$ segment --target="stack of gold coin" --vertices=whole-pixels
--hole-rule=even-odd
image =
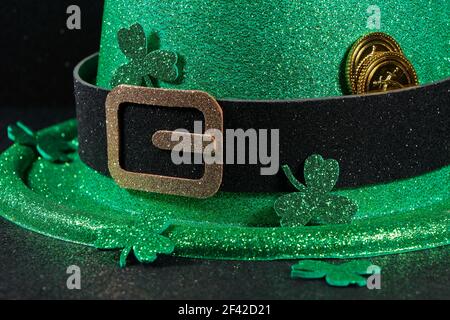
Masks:
[[[352,47],[348,55],[346,76],[349,89],[353,94],[362,94],[378,92],[383,92],[418,85],[417,75],[412,65],[404,55],[400,45],[390,36],[384,33],[378,32],[374,32],[366,35],[357,40]]]

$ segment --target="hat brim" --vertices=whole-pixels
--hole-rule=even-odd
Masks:
[[[0,156],[0,215],[25,228],[59,239],[93,246],[99,230],[103,228],[115,228],[133,224],[144,216],[151,217],[165,217],[174,223],[165,233],[175,244],[175,255],[187,257],[223,259],[258,260],[305,258],[340,258],[363,257],[397,253],[430,248],[450,244],[450,166],[416,177],[386,184],[336,191],[336,193],[351,198],[358,203],[359,209],[351,224],[297,227],[279,227],[279,219],[273,209],[273,203],[282,194],[240,193],[221,193],[210,199],[202,200],[129,191],[118,187],[113,180],[90,169],[76,157],[72,163],[56,164],[38,158],[31,148],[15,144]],[[76,136],[76,121],[70,121],[45,129],[41,133],[63,133],[67,136]]]

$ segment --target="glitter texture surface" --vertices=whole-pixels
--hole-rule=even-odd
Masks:
[[[122,249],[119,265],[125,268],[128,255],[132,252],[139,262],[150,263],[156,260],[158,254],[171,254],[174,249],[174,244],[168,238],[160,235],[171,225],[162,220],[160,222],[159,219],[147,221],[142,221],[133,226],[125,225],[121,227],[117,226],[112,228],[103,228],[98,231],[95,247],[101,249]]]
[[[105,7],[99,67],[98,86],[109,87],[112,75],[119,66],[127,62],[120,50],[117,39],[118,30],[136,23],[142,24],[147,35],[156,32],[160,40],[160,49],[176,52],[184,61],[184,80],[178,85],[162,83],[160,87],[205,90],[217,98],[265,99],[288,99],[332,96],[345,94],[345,61],[348,50],[359,37],[372,31],[382,31],[395,38],[416,70],[421,85],[450,76],[450,59],[448,52],[450,17],[450,2],[446,0],[419,0],[415,1],[383,0],[376,3],[381,11],[381,30],[367,29],[368,9],[374,1],[344,0],[329,1],[321,0],[258,0],[254,1],[228,0],[209,1],[201,0],[105,0]]]
[[[127,58],[129,62],[120,66],[116,71],[111,81],[111,86],[115,87],[121,84],[126,84],[138,86],[146,85],[153,88],[153,83],[159,80],[166,81],[175,81],[178,77],[179,73],[176,64],[178,59],[177,54],[173,52],[153,49],[152,44],[147,38],[141,25],[135,24],[128,29],[124,28],[119,30],[117,37],[120,49]]]
[[[71,163],[57,164],[36,158],[35,152],[29,147],[14,145],[0,156],[0,215],[24,227],[57,238],[94,246],[97,232],[102,228],[116,228],[119,232],[125,225],[134,225],[144,217],[152,220],[169,219],[174,223],[163,235],[170,238],[175,246],[174,254],[181,256],[222,259],[245,259],[328,258],[348,258],[389,254],[447,245],[450,241],[450,166],[422,176],[389,184],[350,190],[342,190],[335,193],[350,198],[358,203],[359,210],[351,224],[285,228],[277,227],[279,220],[272,207],[274,201],[281,194],[256,194],[220,193],[211,199],[200,200],[127,191],[116,186],[112,179],[103,176],[88,168],[77,158]],[[44,133],[72,136],[76,133],[74,121],[46,129]]]
[[[279,197],[274,204],[274,209],[281,219],[280,224],[284,227],[302,226],[313,221],[313,224],[339,224],[350,223],[354,215],[358,209],[356,203],[350,199],[340,196],[330,194],[336,184],[339,174],[339,165],[337,161],[333,159],[324,160],[320,155],[312,155],[306,159],[304,166],[304,173],[306,185],[301,184],[294,176],[288,165],[282,167],[291,184],[300,191]]]

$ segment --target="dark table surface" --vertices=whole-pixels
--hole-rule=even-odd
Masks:
[[[170,257],[162,257],[153,265],[133,264],[122,270],[117,266],[118,252],[102,251],[45,237],[23,229],[5,220],[0,218],[0,299],[22,299],[26,298],[49,299],[210,299],[450,299],[450,246],[425,251],[380,257],[369,259],[375,264],[383,268],[381,278],[382,290],[371,290],[356,287],[340,288],[329,287],[323,280],[294,280],[290,278],[290,266],[296,261],[250,262],[199,260]],[[24,108],[0,107],[0,150],[4,150],[10,143],[6,137],[6,126],[14,121],[21,120],[36,130],[74,116],[74,112],[69,108]],[[66,269],[71,265],[77,265],[81,270],[81,290],[68,290],[66,284],[67,278]]]

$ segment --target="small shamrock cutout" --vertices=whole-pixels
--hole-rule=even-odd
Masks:
[[[47,134],[45,135],[41,135],[37,134],[21,122],[16,122],[18,123],[8,126],[8,136],[10,140],[21,145],[35,148],[41,157],[46,160],[52,162],[68,162],[73,160],[73,154],[77,148],[77,144],[76,140],[66,140],[62,137]]]
[[[327,263],[322,261],[310,260],[304,260],[292,266],[291,275],[292,278],[315,279],[325,278],[327,283],[332,286],[336,286],[345,287],[353,284],[359,286],[366,286],[367,282],[366,278],[361,275],[370,275],[374,272],[369,268],[373,265],[370,261],[364,260],[357,260],[345,263],[339,265]]]
[[[161,235],[170,225],[166,220],[154,221],[150,221],[144,220],[132,226],[126,226],[115,228],[103,228],[98,231],[95,247],[99,249],[122,249],[119,266],[123,268],[126,264],[127,258],[132,251],[139,262],[150,263],[156,260],[158,254],[171,254],[175,247],[170,239]]]
[[[62,139],[56,139],[52,136],[43,136],[38,138],[38,143],[36,147],[40,155],[46,160],[52,162],[63,162],[61,163],[69,162],[73,160],[73,152],[76,151],[78,145],[75,140],[69,141]]]
[[[29,128],[21,122],[16,122],[18,123],[8,126],[7,133],[8,131],[8,138],[12,141],[17,143],[21,145],[33,147],[36,146],[37,142],[37,138],[35,133]]]
[[[281,226],[286,227],[304,226],[309,223],[316,224],[341,224],[350,223],[352,218],[358,209],[356,203],[346,197],[334,195],[330,193],[336,184],[339,174],[339,166],[336,160],[331,159],[325,160],[319,155],[312,155],[305,161],[304,170],[304,174],[306,186],[301,183],[296,179],[288,166],[283,166],[283,170],[288,179],[291,183],[299,192],[288,194],[277,199],[274,205],[275,212],[281,217]]]
[[[119,67],[114,74],[110,86],[115,87],[121,84],[125,84],[139,86],[143,85],[144,82],[146,86],[152,87],[153,83],[152,79],[160,80],[166,82],[174,82],[178,77],[178,69],[177,65],[178,57],[176,53],[170,51],[160,50],[150,50],[147,43],[147,39],[143,27],[139,24],[134,24],[128,29],[124,28],[119,30],[118,35],[119,46],[122,52],[127,58],[129,62]]]

